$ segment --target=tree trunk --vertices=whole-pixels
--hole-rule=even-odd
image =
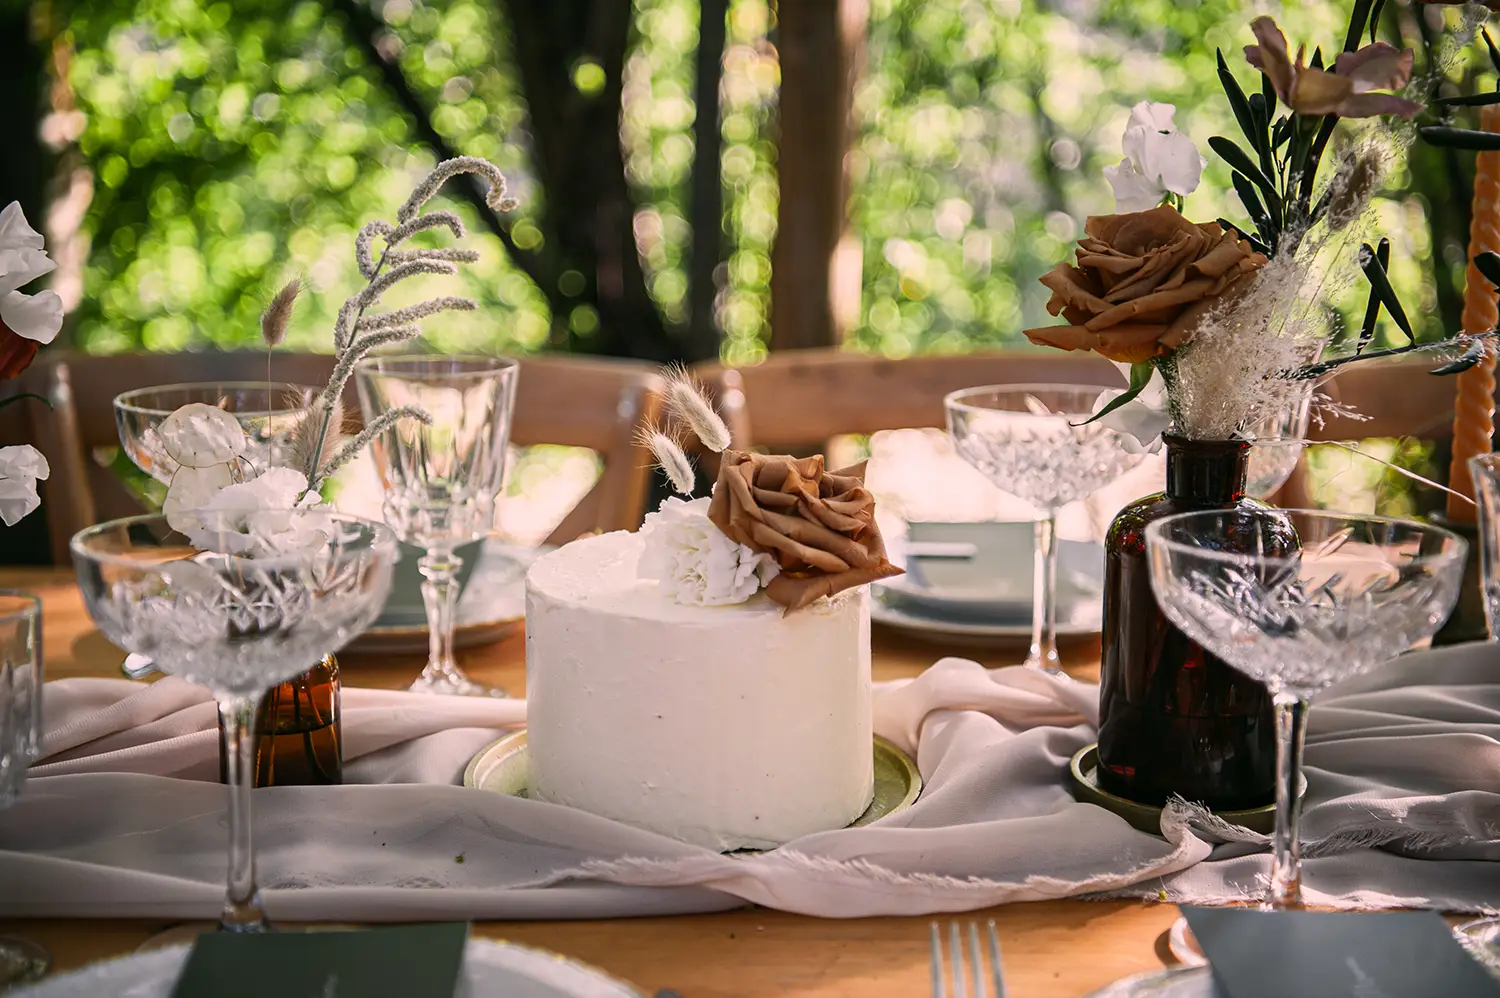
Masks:
[[[847,222],[848,179],[845,161],[852,133],[852,103],[868,19],[868,0],[786,0],[778,5],[777,45],[781,64],[778,158],[780,196],[777,234],[772,253],[771,302],[771,349],[824,347],[838,344],[843,334],[836,305],[835,262]]]

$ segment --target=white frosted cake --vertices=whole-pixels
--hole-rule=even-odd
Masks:
[[[688,566],[688,552],[662,551],[662,537],[620,532],[579,540],[539,559],[528,572],[526,618],[530,794],[716,850],[770,848],[805,834],[845,827],[867,808],[873,793],[868,588],[859,585],[788,613],[761,591],[756,576],[775,573],[771,558],[699,529],[715,530],[692,504],[668,500],[703,560]]]

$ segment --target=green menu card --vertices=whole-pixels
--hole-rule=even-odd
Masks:
[[[173,992],[173,998],[386,998],[453,998],[458,985],[468,928],[464,923],[442,923],[353,931],[301,931],[244,935],[221,932],[202,934],[194,945]]]

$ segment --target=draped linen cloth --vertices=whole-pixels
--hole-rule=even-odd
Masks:
[[[723,855],[565,807],[463,788],[461,771],[481,747],[524,721],[525,703],[348,688],[344,692],[345,786],[257,789],[253,806],[260,884],[272,919],[352,921],[609,917],[716,911],[752,903],[818,916],[910,915],[968,910],[1004,902],[1080,896],[1136,896],[1204,903],[1259,897],[1269,876],[1265,837],[1217,825],[1191,806],[1168,807],[1160,837],[1138,832],[1110,812],[1072,800],[1065,771],[1071,754],[1096,738],[1098,687],[1014,667],[990,670],[959,658],[943,658],[916,679],[876,685],[875,730],[917,758],[926,786],[915,806],[868,826],[809,835],[767,853]],[[1471,645],[1406,656],[1325,694],[1312,711],[1306,751],[1308,786],[1304,816],[1304,895],[1309,903],[1345,907],[1400,905],[1489,912],[1500,897],[1500,645]],[[0,814],[0,916],[214,918],[220,909],[226,856],[225,789],[217,784],[216,710],[204,691],[173,678],[146,685],[121,680],[71,679],[46,685],[46,750],[12,808]]]

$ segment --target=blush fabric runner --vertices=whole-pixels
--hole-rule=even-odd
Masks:
[[[560,806],[465,789],[459,783],[467,760],[506,729],[524,724],[525,704],[350,688],[344,691],[345,786],[257,789],[254,818],[261,883],[270,917],[286,921],[589,918],[716,911],[752,903],[821,917],[908,915],[969,910],[1004,902],[1079,896],[1137,896],[1207,904],[1259,898],[1270,869],[1265,837],[1217,828],[1189,807],[1168,808],[1161,837],[1140,833],[1106,810],[1072,800],[1064,771],[1073,752],[1095,739],[1097,687],[1013,667],[990,671],[966,659],[944,658],[914,680],[876,686],[875,728],[917,758],[926,786],[916,805],[867,827],[815,834],[761,855],[722,855]],[[1469,911],[1491,910],[1500,890],[1500,645],[1473,645],[1408,655],[1329,693],[1313,709],[1307,746],[1304,895],[1309,904],[1342,907],[1412,906]],[[222,897],[226,842],[224,789],[217,783],[216,709],[202,690],[172,678],[148,686],[123,680],[74,679],[48,684],[46,750],[14,806],[0,814],[0,917],[217,917]]]

